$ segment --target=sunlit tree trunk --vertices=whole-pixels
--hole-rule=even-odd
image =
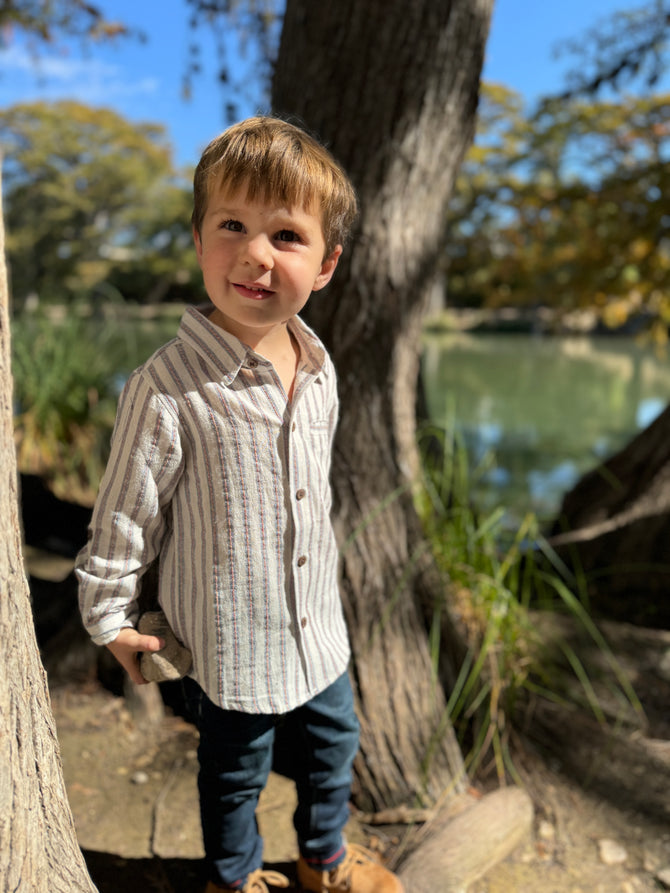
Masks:
[[[4,243],[2,222],[0,214],[0,890],[30,893],[73,893],[96,890],[90,879],[77,841],[75,829],[65,790],[54,721],[51,710],[46,679],[36,643],[27,581],[23,567],[17,493],[17,476],[13,432],[12,389],[7,280],[4,262]]]
[[[343,549],[341,584],[354,650],[353,668],[362,723],[361,755],[357,764],[358,800],[362,805],[380,807],[413,800],[417,793],[431,800],[445,790],[461,791],[466,782],[461,753],[445,712],[444,672],[438,674],[428,646],[427,625],[445,596],[436,583],[413,505],[412,490],[417,478],[416,402],[421,326],[443,240],[445,211],[459,163],[472,140],[481,67],[493,0],[342,0],[332,4],[288,0],[273,88],[273,110],[299,116],[333,151],[355,182],[362,208],[358,229],[327,293],[313,297],[307,316],[328,345],[338,370],[342,410],[334,457],[335,524]]]

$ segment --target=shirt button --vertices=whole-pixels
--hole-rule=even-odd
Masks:
[[[256,368],[258,365],[258,361],[252,358],[250,358],[248,362],[249,369],[250,368]]]
[[[307,618],[306,617],[302,617],[300,622],[303,629],[307,626],[308,622]]]
[[[297,563],[298,567],[301,567],[305,565],[307,561],[307,557],[303,555],[298,558]]]
[[[303,489],[299,489],[296,493],[296,498],[297,500],[301,500],[305,497],[306,493],[307,492]]]
[[[296,430],[297,424],[294,422],[292,425],[292,426],[291,430],[294,431]]]

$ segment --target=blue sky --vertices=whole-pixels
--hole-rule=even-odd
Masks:
[[[222,110],[226,98],[216,80],[215,44],[212,35],[204,28],[198,32],[202,47],[203,71],[195,81],[193,98],[186,102],[181,95],[182,78],[186,65],[189,40],[188,13],[183,0],[99,0],[108,17],[116,18],[147,33],[147,43],[127,39],[110,46],[95,46],[85,54],[77,47],[43,50],[38,68],[22,43],[12,40],[0,53],[0,108],[23,100],[73,98],[95,105],[110,105],[132,120],[159,122],[166,127],[178,165],[193,166],[206,142],[227,124]],[[554,57],[556,46],[590,28],[614,11],[632,7],[640,0],[496,0],[483,77],[506,85],[521,93],[529,103],[543,93],[560,90],[570,59],[565,56]],[[241,98],[242,115],[258,111],[254,100]],[[238,63],[253,69],[253,62],[246,58]]]

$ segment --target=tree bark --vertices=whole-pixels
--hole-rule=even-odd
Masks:
[[[447,790],[460,793],[466,781],[461,752],[445,713],[444,681],[453,671],[448,654],[440,673],[428,647],[427,621],[442,611],[446,594],[437,586],[412,500],[419,472],[415,420],[421,325],[443,240],[445,210],[457,169],[473,135],[480,73],[493,0],[340,0],[334,5],[288,0],[273,84],[273,107],[278,113],[296,115],[326,143],[350,174],[362,204],[358,227],[326,296],[315,295],[306,315],[327,344],[339,373],[341,420],[333,455],[334,524],[342,546],[341,587],[352,639],[354,675],[362,724],[361,754],[358,761],[356,800],[364,808],[381,808],[409,801],[434,801]]]
[[[549,543],[580,580],[584,580],[591,607],[599,615],[649,626],[670,628],[670,559],[668,549],[670,534],[670,406],[653,423],[610,459],[583,477],[565,497]]]
[[[73,819],[66,796],[56,735],[45,675],[36,644],[28,586],[22,562],[20,525],[18,512],[16,459],[13,435],[13,412],[7,279],[4,261],[4,234],[0,215],[0,639],[0,652],[0,890],[30,893],[74,893],[78,891],[95,891],[78,845]]]

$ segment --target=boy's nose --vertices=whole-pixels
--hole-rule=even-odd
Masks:
[[[246,243],[245,259],[252,263],[260,265],[266,268],[270,268],[273,266],[272,247],[266,236],[260,235],[249,239]]]

